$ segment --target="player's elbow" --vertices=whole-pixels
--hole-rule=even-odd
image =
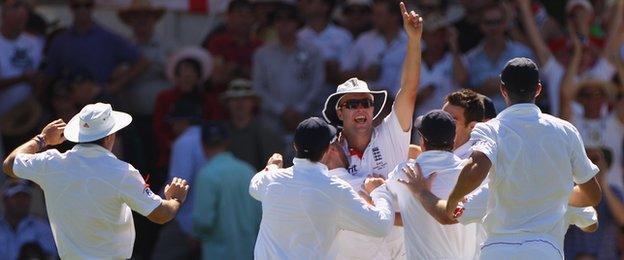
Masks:
[[[13,176],[13,161],[12,156],[8,156],[3,162],[2,169],[4,173],[10,176]]]
[[[595,223],[587,227],[583,228],[582,227],[582,231],[586,232],[587,233],[593,233],[597,231],[599,226],[598,222]]]

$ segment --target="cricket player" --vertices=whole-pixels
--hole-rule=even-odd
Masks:
[[[336,129],[320,118],[312,117],[301,122],[296,129],[294,136],[294,146],[297,154],[292,167],[280,170],[279,163],[275,163],[271,157],[268,167],[254,176],[248,188],[251,196],[262,202],[262,218],[253,257],[260,260],[269,259],[333,259],[337,256],[329,250],[339,230],[349,230],[376,237],[386,236],[394,225],[394,208],[392,204],[392,195],[384,188],[376,188],[384,183],[382,178],[376,185],[368,186],[367,190],[372,198],[375,206],[370,205],[345,181],[335,176],[329,176],[328,169],[344,168],[346,162],[341,159],[336,148],[330,145],[336,134]]]
[[[529,258],[550,259],[561,259],[563,254],[556,241],[563,240],[560,231],[567,225],[564,218],[568,203],[572,206],[581,207],[597,205],[601,197],[600,188],[594,176],[598,171],[598,167],[587,158],[581,138],[576,128],[566,121],[542,113],[535,103],[535,98],[540,94],[542,87],[539,80],[539,72],[536,64],[528,58],[514,58],[507,63],[501,74],[501,83],[500,90],[508,107],[495,118],[485,123],[477,124],[471,134],[470,141],[474,142],[473,151],[461,173],[446,206],[446,213],[451,218],[459,202],[467,195],[481,185],[484,179],[488,176],[490,192],[486,214],[483,223],[488,237],[481,250],[481,259],[525,259]]]
[[[111,104],[97,103],[86,106],[66,124],[60,119],[50,122],[41,133],[17,148],[3,162],[3,170],[10,177],[27,179],[36,183],[43,189],[52,231],[61,259],[127,259],[131,257],[135,237],[135,233],[131,209],[156,223],[163,224],[173,219],[186,197],[189,187],[183,179],[175,178],[165,188],[165,200],[153,193],[140,174],[133,166],[116,158],[111,152],[113,148],[117,132],[131,123],[132,117],[125,113],[112,110]],[[61,144],[66,139],[77,144],[69,151],[62,153],[55,149],[45,149],[49,146]]]
[[[437,196],[444,198],[448,197],[456,182],[460,172],[465,162],[453,153],[455,133],[455,121],[449,113],[441,110],[433,110],[426,114],[416,128],[419,133],[423,150],[416,160],[399,165],[390,175],[387,184],[388,189],[397,197],[405,232],[405,245],[408,259],[473,259],[476,248],[476,225],[460,225],[444,226],[436,221],[424,208],[408,187],[398,182],[399,179],[405,179],[405,175],[401,169],[408,166],[412,166],[416,163],[420,164],[427,176],[437,171],[437,178],[433,181],[431,191]]]
[[[420,77],[422,18],[413,11],[408,13],[404,4],[400,3],[403,20],[403,27],[408,36],[407,56],[404,61],[402,74],[401,87],[398,92],[391,112],[377,127],[373,127],[373,121],[380,113],[386,103],[386,91],[370,91],[366,82],[353,78],[338,86],[337,92],[327,98],[323,112],[325,119],[333,125],[341,125],[343,129],[337,144],[348,157],[349,163],[347,168],[348,173],[339,175],[357,190],[368,175],[377,174],[385,177],[397,165],[405,160],[408,150],[414,108]],[[339,234],[334,247],[339,253],[339,258],[354,259],[392,259],[404,257],[405,252],[403,244],[402,228],[395,227],[389,236],[382,238],[373,238],[353,232],[346,231]]]
[[[451,219],[446,213],[446,209],[447,201],[442,199],[433,193],[434,182],[440,172],[436,172],[428,175],[424,175],[420,164],[403,166],[401,170],[406,178],[397,180],[407,186],[426,211],[441,224],[448,225],[459,223],[463,225],[469,225],[475,223],[481,223],[487,212],[487,205],[490,191],[487,183],[483,185],[466,197],[465,201],[459,203]],[[597,211],[592,207],[583,207],[583,208],[568,206],[564,216],[565,225],[557,232],[561,233],[561,240],[556,241],[558,247],[563,248],[563,237],[568,229],[568,225],[575,225],[587,232],[595,232],[598,227]]]

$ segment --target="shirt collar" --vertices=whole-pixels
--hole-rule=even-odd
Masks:
[[[293,161],[293,168],[302,168],[306,169],[307,168],[316,169],[320,170],[325,176],[327,174],[328,170],[327,166],[319,162],[311,162],[310,160],[306,159],[298,158],[294,158]]]
[[[540,111],[539,107],[532,103],[520,103],[508,107],[499,113],[496,118],[501,119],[507,117],[521,116],[532,115],[537,116],[541,113],[541,109]]]
[[[461,158],[463,154],[467,153],[470,149],[472,146],[472,142],[469,140],[454,150],[454,154]]]
[[[446,169],[450,166],[460,162],[462,160],[451,152],[438,150],[434,150],[430,151],[424,151],[417,157],[415,162],[425,166],[431,171]]]
[[[108,156],[115,158],[117,157],[111,152],[105,148],[99,145],[95,144],[76,144],[70,151],[75,152],[87,157],[91,157]]]

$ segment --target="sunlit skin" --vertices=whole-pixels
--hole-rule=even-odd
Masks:
[[[343,123],[343,133],[347,138],[347,140],[354,140],[358,138],[366,137],[369,143],[372,134],[373,126],[374,107],[364,108],[360,106],[356,109],[348,109],[344,107],[337,108],[337,116]],[[339,106],[344,104],[347,101],[353,99],[362,99],[366,98],[373,99],[373,95],[366,93],[352,93],[346,94],[339,100]]]
[[[442,110],[449,113],[454,118],[455,122],[456,132],[455,130],[454,146],[454,150],[467,142],[468,142],[472,130],[477,123],[473,121],[466,125],[466,120],[464,116],[464,108],[450,104],[446,102],[443,107]]]
[[[582,94],[580,94],[578,99],[579,103],[583,106],[584,110],[584,115],[586,118],[595,119],[600,117],[600,112],[602,107],[608,103],[607,96],[601,86],[594,85],[590,85],[585,87],[578,92]]]

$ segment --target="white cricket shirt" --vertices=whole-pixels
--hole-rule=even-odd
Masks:
[[[376,206],[371,206],[360,197],[351,187],[348,183],[335,176],[329,177],[327,167],[319,163],[314,163],[304,159],[294,158],[294,166],[286,169],[279,169],[262,171],[255,175],[251,181],[249,191],[252,197],[262,202],[262,218],[254,252],[254,259],[333,259],[336,255],[330,253],[330,249],[336,235],[340,229],[350,230],[371,236],[382,237],[389,233],[394,222],[394,211],[391,194],[382,185],[370,194]]]
[[[541,112],[535,104],[524,103],[511,106],[500,113],[496,118],[484,123],[478,123],[471,134],[471,141],[475,141],[474,150],[484,153],[493,164],[488,175],[490,192],[484,224],[488,237],[488,241],[512,241],[529,237],[545,237],[554,241],[563,240],[559,231],[566,227],[564,216],[571,191],[574,183],[580,184],[588,181],[598,172],[598,168],[587,158],[581,137],[576,128],[566,121]]]
[[[349,163],[348,172],[336,175],[347,182],[357,191],[361,190],[363,182],[368,175],[373,174],[380,174],[387,178],[389,173],[399,164],[407,160],[408,149],[411,135],[410,131],[404,132],[394,110],[383,120],[381,124],[374,128],[371,140],[369,144],[363,153],[361,158],[356,154],[352,154],[348,148],[348,144],[345,139],[342,145],[345,153],[349,158]],[[346,258],[351,259],[394,259],[404,257],[405,253],[403,231],[403,227],[393,227],[393,231],[388,236],[381,238],[366,236],[358,233],[345,230],[339,233],[333,246],[339,253],[338,257],[342,259]]]
[[[432,173],[437,172],[430,191],[439,198],[447,199],[454,187],[465,162],[451,152],[439,151],[425,151],[414,161],[401,164],[391,173],[387,185],[388,189],[397,197],[398,203],[402,216],[405,234],[405,245],[407,252],[407,259],[473,259],[475,252],[476,234],[475,225],[442,225],[429,214],[407,186],[399,182],[398,179],[408,179],[401,168],[418,163],[421,167],[423,175],[427,179]]]
[[[43,189],[50,223],[59,254],[62,259],[126,259],[131,257],[135,236],[135,232],[131,208],[145,217],[161,204],[161,198],[153,193],[145,183],[139,172],[131,165],[118,159],[107,149],[95,144],[77,144],[69,151],[62,153],[55,149],[36,154],[20,154],[16,156],[13,168],[16,176],[34,181]]]

